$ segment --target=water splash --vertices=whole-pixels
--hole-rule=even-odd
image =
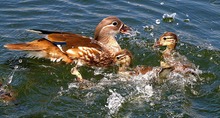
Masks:
[[[7,85],[11,84],[11,83],[13,79],[13,75],[14,77],[15,72],[18,68],[18,66],[16,64],[14,68],[8,77],[7,81],[6,82]]]
[[[128,37],[135,37],[139,35],[140,33],[138,30],[132,29],[132,31],[130,31]]]
[[[149,26],[147,25],[142,27],[145,29],[143,30],[151,32],[153,29],[154,31],[154,26],[152,25]]]
[[[101,75],[103,72],[104,71],[103,68],[95,68],[94,73],[94,75]]]
[[[111,115],[109,116],[116,114],[119,110],[122,105],[123,102],[124,104],[125,98],[123,97],[118,93],[110,89],[109,91],[111,94],[107,99],[107,104],[109,104],[104,107],[107,107],[109,110],[108,115]]]
[[[200,74],[202,74],[202,71],[197,68],[197,69],[194,70],[195,73],[194,74],[188,73],[184,73],[186,74],[175,72],[171,72],[168,77],[169,82],[173,84],[173,85],[177,85],[182,88],[183,88],[187,85],[196,85],[198,80],[199,80],[201,79],[199,75]]]
[[[163,16],[162,17],[164,22],[170,22],[168,23],[174,22],[176,14],[177,13],[174,13],[170,14],[163,14]]]
[[[153,87],[150,85],[143,85],[141,86],[137,86],[136,89],[138,93],[143,94],[142,97],[148,98],[152,96],[153,96],[154,90],[153,92]]]

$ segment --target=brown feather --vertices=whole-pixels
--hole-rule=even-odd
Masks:
[[[37,39],[39,40],[35,40],[31,42],[24,43],[12,44],[7,44],[3,46],[6,48],[12,50],[21,50],[32,51],[43,50],[49,47],[50,46],[54,46],[52,43],[45,39]]]
[[[81,47],[89,47],[96,48],[100,50],[101,50],[101,46],[96,43],[97,41],[94,40],[87,37],[76,34],[69,34],[71,33],[67,34],[53,33],[54,34],[50,34],[47,36],[48,40],[50,40],[52,42],[65,42],[66,44],[63,48],[64,52],[65,51],[71,48],[76,48],[80,46]]]
[[[59,48],[49,41],[45,39],[42,38],[42,39],[35,40],[31,42],[24,43],[12,44],[7,44],[3,46],[7,48],[8,49],[13,50],[17,50],[30,51],[28,55],[29,56],[31,57],[46,58],[51,60],[54,61],[62,60],[67,63],[71,63],[72,61],[67,55],[62,52]]]

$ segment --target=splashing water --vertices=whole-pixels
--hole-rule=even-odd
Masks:
[[[109,104],[105,106],[109,109],[108,115],[112,115],[117,113],[119,110],[119,109],[122,105],[123,102],[124,104],[125,98],[120,95],[119,93],[115,92],[110,89],[109,92],[111,92],[111,94],[107,99],[107,104]]]
[[[136,81],[148,81],[148,82],[154,79],[159,77],[158,73],[159,74],[158,72],[160,71],[157,69],[161,69],[158,67],[154,67],[152,70],[143,75],[141,74],[137,76],[134,76],[133,79],[134,83]]]
[[[144,26],[143,27],[145,31],[149,31],[149,32],[153,30],[154,30],[154,26],[153,25],[147,26],[148,25]]]
[[[11,84],[15,71],[19,68],[18,67],[16,64],[15,66],[11,73],[8,77],[8,79],[6,83],[7,85]]]
[[[132,29],[132,31],[130,31],[128,37],[134,37],[140,34],[141,33],[137,30]]]
[[[16,70],[20,67],[17,65],[15,65],[14,68],[8,77],[6,81],[6,85],[7,85],[11,84],[15,71],[18,71]],[[19,59],[18,62],[21,63],[22,63],[22,59]]]
[[[177,13],[173,13],[171,14],[163,14],[163,16],[162,17],[164,22],[170,22],[168,23],[173,22],[174,22],[176,14]]]
[[[95,68],[94,73],[94,75],[101,75],[103,72],[104,71],[103,68]]]
[[[153,93],[153,87],[150,85],[143,85],[141,86],[137,86],[136,88],[137,92],[144,95],[143,97],[148,98],[152,96],[153,96],[154,91]]]

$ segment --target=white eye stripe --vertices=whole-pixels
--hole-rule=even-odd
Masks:
[[[105,29],[111,27],[117,27],[112,24],[110,24],[105,26],[99,31],[101,32]],[[117,31],[119,32],[123,25],[121,25],[121,26]],[[112,31],[114,31],[113,29]],[[109,32],[110,32],[110,31],[109,30]]]
[[[112,24],[108,25],[106,26],[112,26],[116,27]]]

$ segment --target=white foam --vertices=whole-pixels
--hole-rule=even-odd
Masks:
[[[137,30],[133,30],[129,32],[128,37],[134,37],[140,34],[141,33]]]
[[[107,104],[109,104],[104,107],[107,107],[109,110],[108,114],[111,115],[112,115],[118,112],[120,108],[122,105],[123,102],[124,104],[125,98],[123,97],[118,93],[114,91],[113,92],[110,88],[109,92],[112,94],[107,98]]]
[[[163,14],[163,18],[173,18],[174,19],[176,15],[176,13],[171,13],[173,14]]]

